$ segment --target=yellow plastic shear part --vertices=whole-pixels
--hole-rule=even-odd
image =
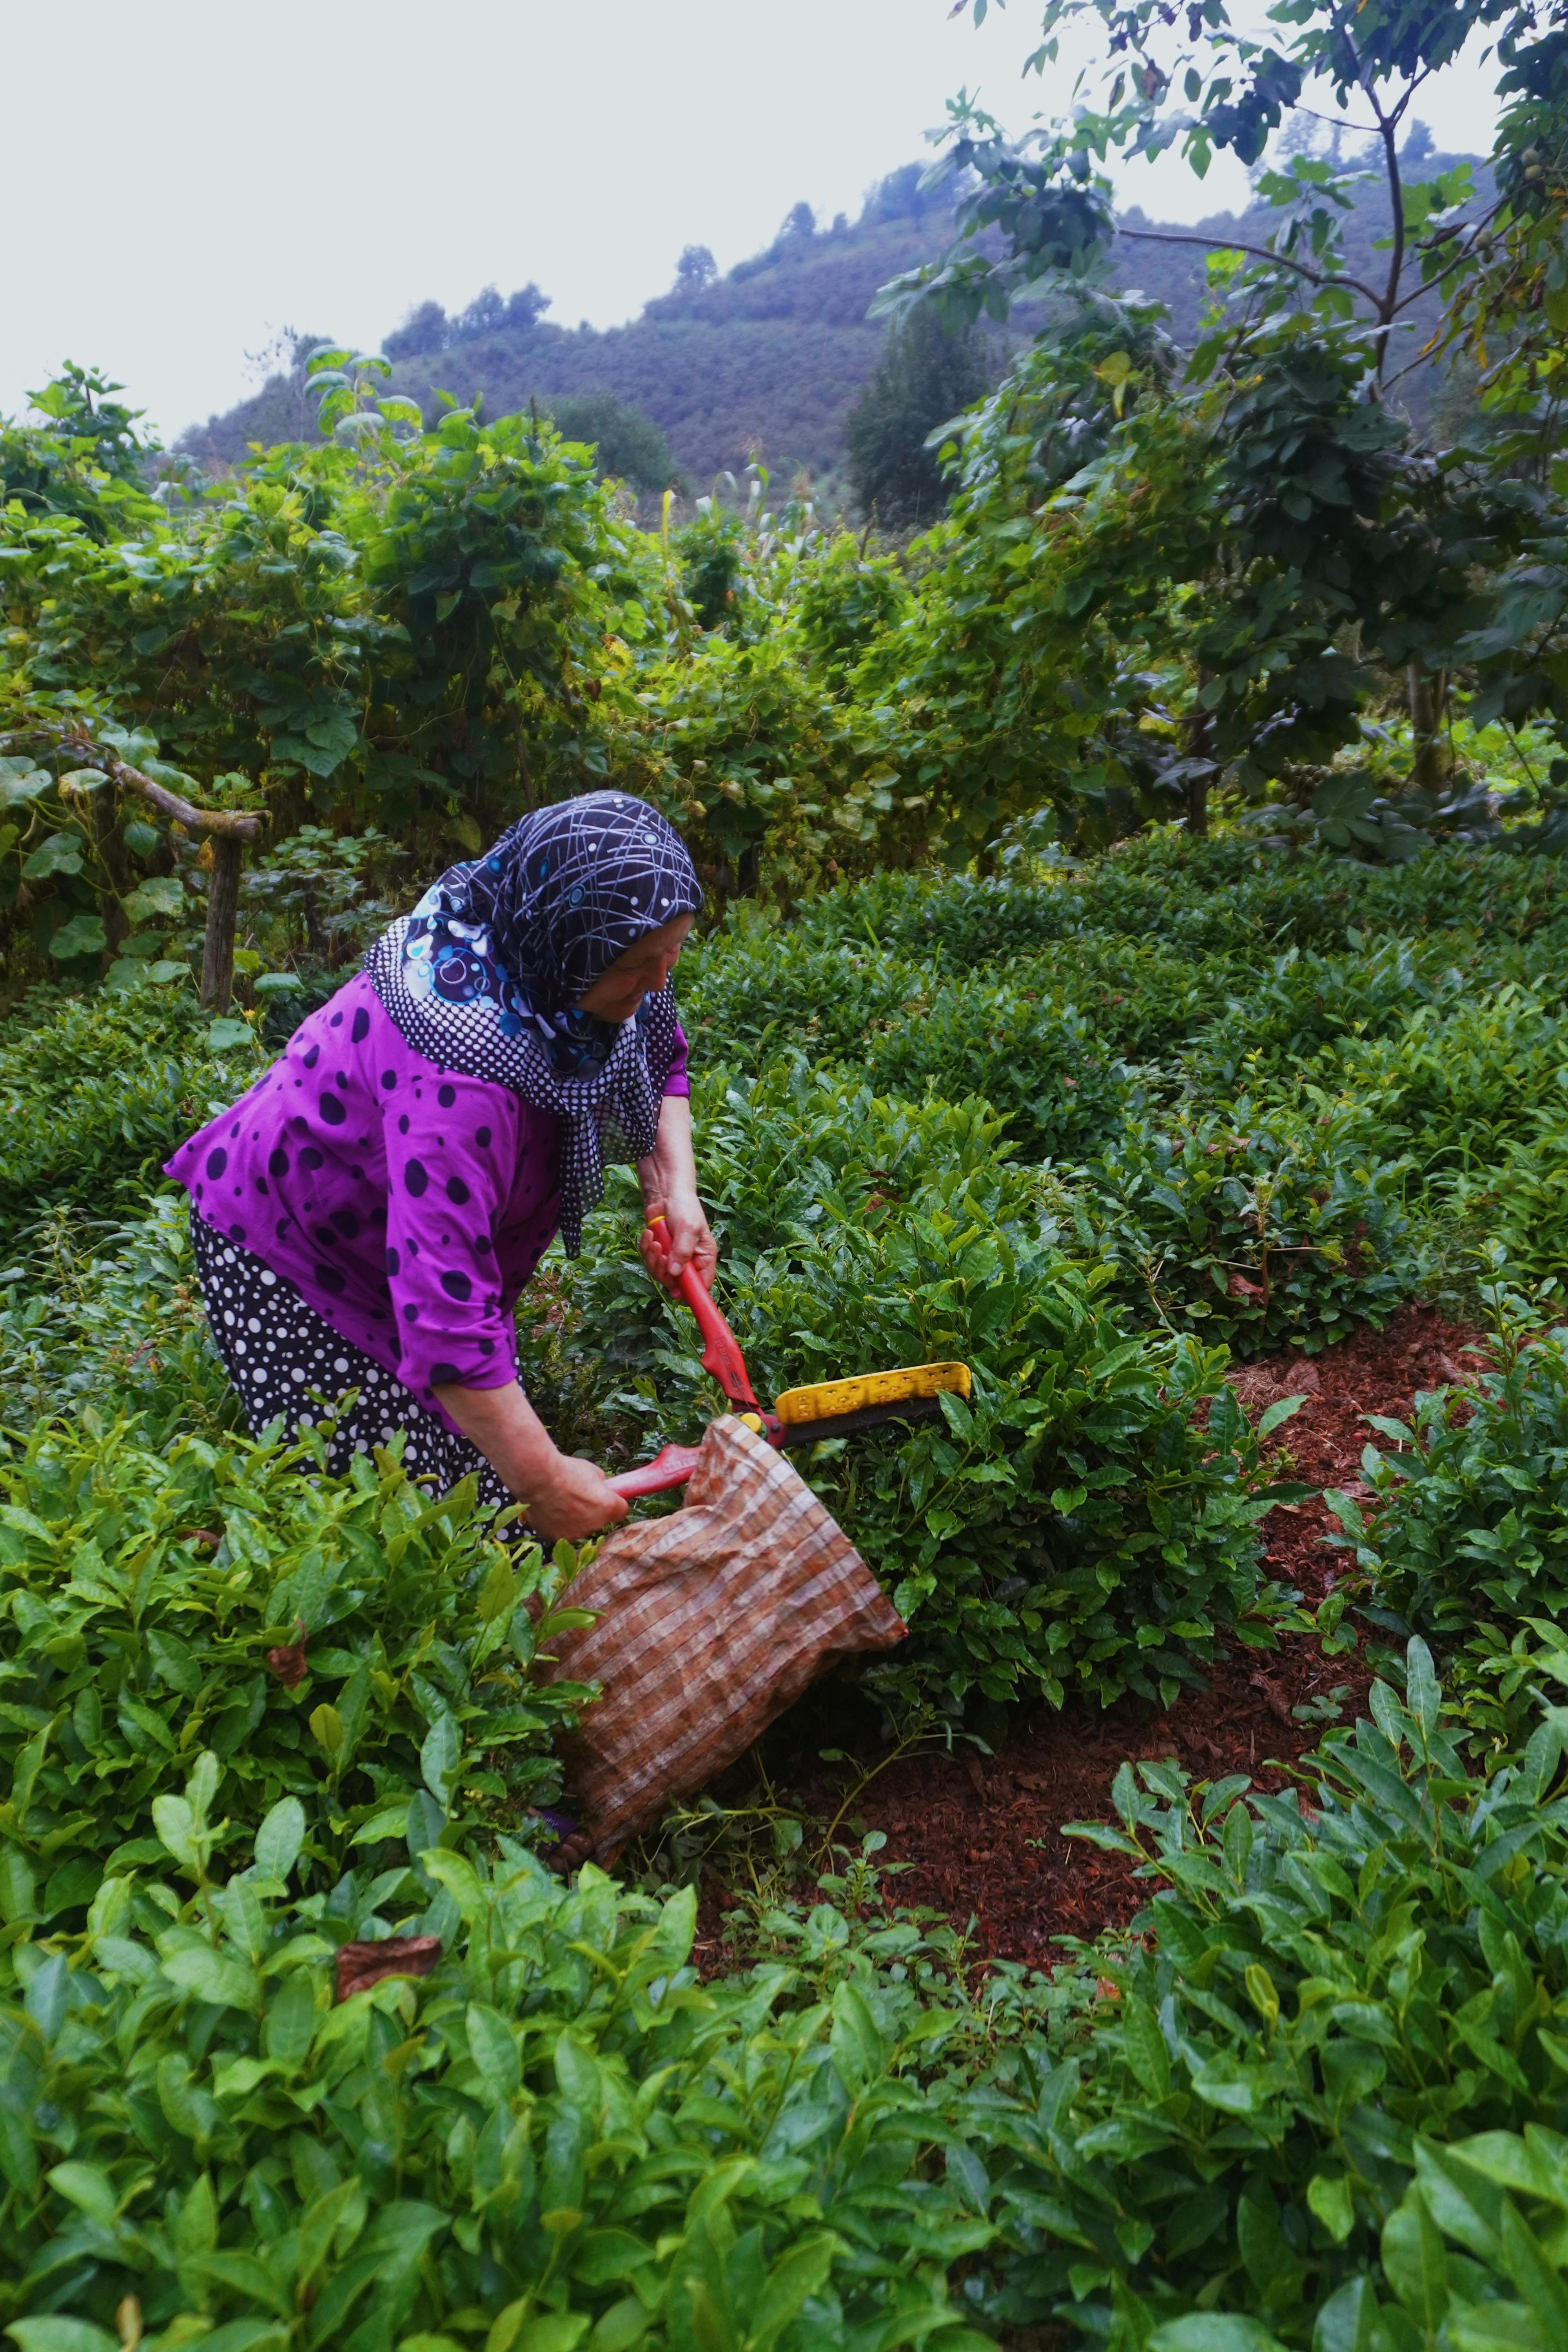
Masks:
[[[916,1399],[932,1397],[944,1391],[968,1399],[973,1390],[970,1368],[963,1362],[940,1362],[870,1374],[792,1390],[778,1396],[773,1409],[785,1425],[804,1423]]]

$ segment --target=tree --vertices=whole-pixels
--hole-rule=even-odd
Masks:
[[[912,162],[884,176],[866,192],[860,219],[865,226],[908,218],[918,218],[942,208],[945,199],[928,184],[928,174],[920,162]]]
[[[384,338],[382,347],[387,357],[395,361],[436,354],[447,348],[451,337],[451,325],[442,306],[431,299],[410,310],[401,326]]]
[[[814,209],[806,201],[796,202],[786,215],[780,231],[781,238],[794,238],[808,239],[816,234],[816,217]]]
[[[531,281],[527,286],[513,292],[508,299],[505,308],[505,323],[509,328],[524,331],[532,329],[551,306],[551,299],[543,295],[536,283]]]
[[[932,522],[946,504],[948,488],[939,458],[929,444],[933,434],[985,393],[992,374],[983,340],[971,325],[949,329],[931,311],[920,311],[891,330],[884,358],[850,413],[846,428],[850,481],[860,510],[889,530]]]
[[[597,472],[603,478],[625,480],[642,490],[658,492],[672,486],[683,488],[680,475],[661,429],[637,408],[608,393],[590,393],[573,395],[552,395],[540,401],[540,408],[550,415],[565,441],[595,445]]]
[[[26,511],[73,516],[94,539],[103,540],[142,520],[148,512],[145,467],[161,445],[138,430],[143,413],[132,410],[111,398],[122,386],[68,361],[56,380],[27,396],[39,423],[0,423],[0,509],[14,499]]]
[[[492,283],[483,289],[470,302],[454,323],[454,337],[470,339],[494,332],[501,326],[507,316],[507,306]]]
[[[1268,21],[1295,27],[1282,46],[1233,27],[1222,1],[1180,12],[1157,0],[1049,0],[1037,68],[1052,63],[1062,26],[1098,16],[1105,26],[1103,100],[1013,144],[964,100],[953,107],[957,242],[942,262],[894,282],[881,306],[900,316],[922,297],[952,318],[1003,317],[1025,289],[1048,293],[1055,310],[1103,282],[1113,225],[1108,182],[1094,170],[1113,152],[1152,158],[1178,142],[1200,176],[1218,148],[1257,165],[1268,143],[1326,84],[1350,130],[1370,137],[1387,187],[1392,232],[1376,270],[1361,278],[1346,264],[1341,228],[1352,203],[1350,173],[1292,137],[1256,184],[1280,226],[1256,246],[1123,224],[1128,239],[1207,247],[1213,313],[1172,404],[1183,425],[1182,447],[1207,453],[1186,475],[1201,503],[1165,545],[1145,537],[1136,580],[1110,541],[1100,546],[1100,574],[1082,570],[1084,515],[1116,511],[1122,492],[1165,493],[1146,477],[1145,422],[1131,415],[1087,474],[1014,519],[1014,532],[1072,535],[1079,615],[1116,606],[1173,663],[1194,826],[1205,823],[1206,775],[1226,773],[1247,789],[1355,740],[1377,674],[1408,677],[1416,783],[1432,782],[1447,681],[1459,663],[1511,658],[1502,589],[1531,520],[1521,483],[1474,452],[1422,449],[1388,395],[1416,354],[1399,348],[1405,320],[1426,289],[1462,291],[1508,199],[1476,196],[1467,165],[1426,182],[1406,178],[1399,140],[1415,96],[1476,29],[1506,24],[1503,54],[1521,42],[1538,58],[1560,35],[1540,32],[1530,0],[1416,0],[1379,11],[1345,0],[1300,0]],[[1101,362],[1133,377],[1131,352]]]
[[[675,291],[694,295],[699,293],[715,279],[718,274],[716,260],[707,246],[688,245],[682,251],[677,265]]]

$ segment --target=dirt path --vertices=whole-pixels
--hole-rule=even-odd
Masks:
[[[935,1906],[963,1922],[973,1916],[981,1953],[1042,1965],[1056,1957],[1055,1937],[1093,1937],[1103,1927],[1125,1924],[1146,1897],[1127,1864],[1060,1834],[1065,1822],[1110,1814],[1110,1785],[1122,1760],[1171,1756],[1197,1779],[1247,1772],[1259,1788],[1279,1788],[1289,1766],[1321,1740],[1324,1722],[1301,1722],[1292,1710],[1339,1691],[1347,1720],[1363,1706],[1369,1677],[1354,1655],[1325,1661],[1315,1639],[1297,1635],[1271,1653],[1236,1649],[1226,1655],[1205,1692],[1158,1716],[1131,1698],[1104,1712],[1039,1710],[1025,1718],[994,1758],[942,1754],[901,1759],[869,1785],[855,1809],[855,1823],[887,1833],[882,1861],[910,1864],[895,1882],[898,1903]],[[1478,1338],[1425,1308],[1402,1309],[1381,1334],[1363,1329],[1314,1360],[1289,1353],[1239,1369],[1234,1381],[1254,1420],[1276,1398],[1306,1391],[1307,1403],[1279,1433],[1303,1484],[1358,1490],[1368,1413],[1408,1417],[1415,1391],[1461,1380],[1477,1362]],[[1325,1594],[1343,1557],[1321,1541],[1331,1523],[1319,1500],[1275,1509],[1265,1523],[1268,1573],[1314,1603]],[[787,1744],[792,1717],[775,1728],[784,1745],[770,1758],[781,1800],[826,1819],[840,1802],[842,1771],[816,1762],[821,1725],[804,1718],[794,1754]],[[710,1965],[724,1965],[722,1913],[716,1887],[702,1906],[700,1955]]]

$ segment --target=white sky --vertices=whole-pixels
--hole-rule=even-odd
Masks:
[[[271,0],[260,10],[216,0],[79,0],[68,12],[0,0],[0,44],[12,92],[35,94],[7,109],[5,168],[12,211],[0,318],[0,414],[15,413],[68,355],[121,378],[165,438],[255,389],[265,371],[249,361],[284,327],[333,333],[373,349],[416,301],[432,296],[456,310],[489,281],[503,292],[537,279],[562,325],[620,323],[668,285],[684,244],[708,244],[722,269],[767,243],[795,201],[854,215],[870,182],[927,151],[922,137],[963,83],[1013,131],[1067,102],[1072,75],[1020,83],[1018,68],[1038,36],[1036,0],[1017,0],[977,32],[943,0],[471,0],[447,9],[409,0]],[[1203,184],[1172,158],[1126,175],[1122,196],[1165,218],[1194,219],[1246,194],[1240,168],[1222,159]],[[1494,116],[1490,72],[1462,63],[1416,100],[1440,148],[1483,149]]]

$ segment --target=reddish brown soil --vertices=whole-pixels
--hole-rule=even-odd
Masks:
[[[1300,1722],[1291,1710],[1342,1686],[1345,1719],[1362,1710],[1369,1675],[1354,1654],[1327,1660],[1315,1636],[1292,1635],[1272,1653],[1236,1648],[1226,1654],[1204,1693],[1182,1699],[1165,1717],[1130,1698],[1103,1712],[1040,1710],[1018,1722],[994,1757],[961,1752],[906,1757],[884,1769],[858,1799],[843,1835],[880,1829],[888,1840],[879,1860],[910,1865],[891,1884],[891,1901],[942,1909],[960,1926],[972,1920],[977,1953],[1044,1965],[1058,1956],[1056,1938],[1092,1937],[1129,1921],[1146,1895],[1128,1863],[1060,1833],[1068,1821],[1112,1817],[1110,1785],[1122,1760],[1172,1757],[1196,1779],[1246,1772],[1261,1790],[1285,1786],[1290,1766],[1321,1739],[1324,1724]],[[1433,1310],[1412,1307],[1398,1313],[1381,1333],[1363,1328],[1316,1359],[1289,1353],[1245,1366],[1231,1376],[1254,1421],[1276,1398],[1305,1392],[1308,1401],[1273,1440],[1294,1458],[1283,1474],[1313,1487],[1360,1490],[1362,1449],[1378,1437],[1363,1418],[1370,1412],[1408,1418],[1415,1391],[1467,1379],[1479,1364],[1478,1336],[1447,1322]],[[769,1759],[780,1801],[830,1820],[843,1799],[843,1769],[816,1762],[816,1749],[828,1743],[853,1751],[865,1770],[876,1762],[875,1739],[828,1733],[820,1715],[798,1710],[770,1737],[785,1744]],[[1265,1523],[1268,1573],[1312,1604],[1324,1597],[1345,1557],[1321,1540],[1333,1525],[1320,1500],[1277,1507]],[[698,1956],[711,1968],[726,1965],[721,1893],[713,1885],[703,1902]]]

